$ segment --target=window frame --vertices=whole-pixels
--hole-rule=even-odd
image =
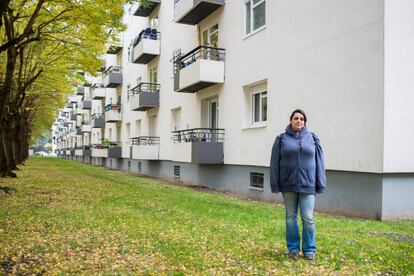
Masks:
[[[266,107],[266,118],[264,121],[263,118],[263,99],[266,98],[266,106],[268,106],[267,91],[268,90],[264,91],[256,92],[251,93],[251,124],[254,125],[260,124],[264,124],[267,122],[267,111],[268,109]],[[257,121],[255,121],[256,109],[256,95],[259,95],[259,120]]]
[[[267,21],[266,18],[266,0],[258,0],[258,3],[254,4],[254,0],[244,0],[243,6],[244,16],[244,22],[243,26],[244,30],[244,34],[245,38],[246,38],[266,28]],[[265,6],[264,23],[265,24],[261,26],[256,29],[254,29],[254,8],[262,4],[263,2]],[[248,24],[247,17],[248,13],[247,12],[247,4],[250,3],[250,18],[249,23],[250,21],[249,31],[247,31],[247,22]]]
[[[257,190],[262,191],[264,190],[264,173],[258,172],[250,172],[250,184],[249,188],[253,190]],[[256,182],[252,181],[256,178],[261,178],[261,183]]]

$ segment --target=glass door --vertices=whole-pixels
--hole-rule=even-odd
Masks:
[[[219,30],[218,24],[216,24],[211,27],[208,28],[203,31],[202,40],[202,45],[204,46],[216,48],[218,47],[218,28]],[[203,58],[208,59],[216,59],[217,57],[216,51],[211,49],[206,49],[203,54]]]
[[[218,117],[219,111],[218,100],[216,99],[209,101],[209,109],[208,107],[209,113],[209,128],[211,129],[209,137],[210,135],[211,142],[217,142],[217,138],[218,138],[217,134],[218,122]]]

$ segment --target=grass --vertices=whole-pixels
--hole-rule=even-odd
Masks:
[[[273,274],[400,274],[409,275],[414,273],[414,220],[384,222],[353,219],[316,214],[317,236],[317,258],[313,263],[302,258],[296,262],[286,256],[284,234],[284,208],[269,203],[250,201],[216,193],[203,192],[179,186],[160,180],[139,177],[124,172],[114,171],[66,160],[42,158],[31,158],[18,174],[18,179],[0,179],[0,244],[0,274],[175,274],[212,273]]]

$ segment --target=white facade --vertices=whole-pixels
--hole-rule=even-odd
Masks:
[[[286,1],[255,1],[265,6],[265,24],[252,31],[247,15],[247,1],[210,1],[219,3],[216,10],[195,25],[177,24],[192,7],[193,1],[180,0],[175,11],[173,1],[161,1],[147,17],[132,15],[133,8],[127,7],[124,19],[127,28],[121,37],[123,47],[117,54],[106,54],[106,68],[113,66],[122,67],[122,84],[107,88],[96,88],[95,93],[105,90],[105,98],[92,100],[92,110],[77,111],[78,122],[89,121],[93,114],[105,114],[105,126],[101,128],[92,127],[80,137],[85,140],[82,144],[97,147],[92,153],[92,157],[107,157],[99,147],[106,143],[122,148],[122,159],[127,160],[158,160],[167,164],[194,163],[193,140],[184,140],[190,135],[199,142],[217,139],[218,134],[200,130],[195,134],[185,130],[204,128],[224,129],[218,142],[222,144],[224,161],[217,163],[221,170],[227,166],[268,169],[272,145],[276,136],[285,130],[291,112],[296,108],[304,109],[308,116],[308,128],[320,137],[325,154],[327,171],[382,175],[388,173],[414,173],[414,132],[409,121],[413,117],[414,87],[414,4],[409,0],[377,0],[355,1],[338,0]],[[136,98],[141,83],[159,84],[159,107],[147,106]],[[220,49],[202,48],[179,63],[172,63],[173,53],[181,52],[182,57],[201,45]],[[68,143],[63,141],[64,132],[60,132],[58,148],[73,147],[76,142],[70,139]],[[265,195],[257,197],[269,200],[268,188],[262,187]],[[145,144],[154,137],[158,139],[156,145]],[[94,98],[94,89],[85,88],[90,97]],[[141,111],[130,111],[132,98],[135,110],[142,106]],[[414,188],[414,176],[409,182],[411,192]],[[196,177],[191,180],[202,183],[202,179]],[[98,78],[93,81],[99,84],[103,80]],[[265,186],[269,182],[264,172]],[[133,145],[133,141],[145,142]],[[407,216],[405,210],[400,216]],[[193,167],[202,170],[206,167]],[[335,203],[328,198],[326,202]]]

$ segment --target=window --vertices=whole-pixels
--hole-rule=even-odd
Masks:
[[[142,171],[142,162],[138,162],[138,164],[137,171],[140,172]]]
[[[131,161],[128,161],[128,172],[132,171],[131,170]]]
[[[264,174],[263,173],[251,172],[250,175],[250,188],[261,190],[263,190],[264,176]]]
[[[265,92],[261,92],[253,94],[252,95],[252,124],[256,123],[263,122],[267,121],[267,91],[263,91]]]
[[[128,63],[133,62],[133,46],[132,41],[128,48]]]
[[[174,180],[180,180],[180,166],[174,166]]]
[[[130,97],[130,86],[132,85],[128,84],[127,87],[127,101],[129,101]]]
[[[246,35],[247,35],[265,26],[266,22],[266,12],[265,14],[266,6],[266,1],[264,0],[245,0],[245,6],[246,30]]]

